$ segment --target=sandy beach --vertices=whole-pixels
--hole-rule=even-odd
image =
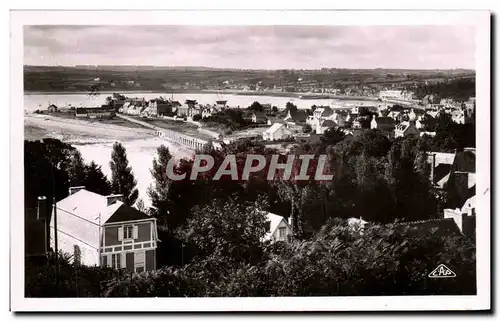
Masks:
[[[60,118],[48,115],[30,114],[26,114],[24,118],[25,139],[40,139],[46,137],[56,138],[68,143],[78,142],[99,143],[114,141],[118,140],[121,141],[150,138],[154,136],[155,132],[151,129],[138,127],[134,128],[95,121],[68,119]]]
[[[129,162],[137,182],[137,187],[139,191],[139,197],[144,200],[146,205],[150,205],[150,200],[147,194],[147,188],[153,182],[150,172],[153,160],[156,155],[156,149],[161,145],[168,147],[172,155],[177,159],[192,157],[194,152],[156,136],[154,130],[146,128],[125,127],[96,121],[66,119],[55,117],[49,115],[27,114],[24,119],[24,125],[25,139],[36,140],[50,137],[59,139],[74,146],[81,152],[86,163],[93,161],[100,165],[105,175],[111,177],[110,163],[113,143],[117,141],[121,142],[126,149]]]

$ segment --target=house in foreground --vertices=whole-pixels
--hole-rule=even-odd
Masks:
[[[104,196],[86,190],[84,186],[70,188],[69,196],[56,203],[57,217],[58,249],[62,251],[73,255],[74,263],[90,266],[106,266],[118,269],[125,269],[131,272],[150,271],[156,269],[157,228],[156,219],[149,216],[123,203],[121,195],[114,195]],[[55,244],[54,235],[54,212],[52,212],[50,223],[50,242],[53,249]]]
[[[280,241],[284,241],[285,242],[290,241],[293,234],[291,226],[291,222],[287,222],[287,221],[284,217],[271,213],[267,213],[266,216],[270,224],[270,227],[267,234],[264,237],[264,241],[271,241],[272,243]]]

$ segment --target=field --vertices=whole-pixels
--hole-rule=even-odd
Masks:
[[[338,88],[349,86],[371,86],[395,84],[410,84],[423,81],[434,82],[457,78],[470,78],[476,76],[474,71],[461,69],[453,70],[390,70],[384,69],[362,70],[337,69],[305,70],[249,70],[219,69],[200,67],[169,67],[135,66],[122,67],[118,66],[43,67],[39,66],[24,66],[24,90],[28,92],[86,92],[95,87],[100,91],[122,92],[129,91],[163,91],[167,90],[171,92],[184,91],[217,90],[230,89],[230,85],[246,85],[253,86],[257,84],[267,87],[279,86],[288,87],[304,86]]]

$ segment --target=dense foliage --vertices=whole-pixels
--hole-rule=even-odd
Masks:
[[[414,88],[413,87],[415,97],[413,97],[417,99],[421,99],[428,95],[432,95],[434,99],[433,103],[438,103],[442,99],[450,98],[454,100],[462,101],[466,101],[471,97],[475,97],[475,78],[459,78],[448,81],[445,81],[428,84],[420,84]]]
[[[147,191],[153,203],[149,212],[158,219],[160,243],[157,252],[159,271],[124,275],[94,268],[75,267],[65,260],[61,263],[60,289],[55,290],[53,260],[38,262],[27,261],[27,296],[174,296],[274,296],[475,294],[475,244],[458,233],[450,233],[439,226],[430,229],[409,222],[435,218],[445,204],[447,198],[436,194],[430,185],[426,156],[428,151],[446,150],[471,143],[467,126],[454,124],[448,116],[441,114],[436,123],[436,138],[414,137],[390,139],[377,130],[365,130],[356,135],[345,136],[341,130],[328,130],[318,143],[299,143],[290,152],[297,157],[292,166],[291,179],[287,179],[281,170],[273,181],[267,179],[269,160],[276,152],[267,148],[257,140],[247,139],[236,141],[219,150],[207,148],[197,154],[210,154],[215,160],[213,170],[199,174],[197,180],[189,180],[195,159],[182,159],[172,168],[175,174],[186,173],[186,179],[172,181],[166,176],[168,162],[173,158],[166,146],[159,146],[151,170],[154,181]],[[41,142],[25,142],[27,177],[32,180],[26,184],[28,195],[38,196],[41,191],[51,191],[50,163],[55,161],[56,193],[59,199],[67,195],[68,182],[103,188],[107,181],[95,164],[85,165],[79,154],[70,146],[55,140]],[[123,193],[130,200],[137,192],[123,146],[115,144],[112,160],[113,177],[111,187],[113,192]],[[269,226],[264,214],[266,210],[292,219],[294,236],[293,242],[270,244],[262,240]],[[332,180],[294,180],[301,168],[300,155],[326,155],[323,173],[332,175]],[[268,161],[263,169],[250,175],[248,181],[240,178],[248,154],[261,155]],[[238,180],[225,175],[219,180],[213,180],[216,171],[228,155],[234,155],[237,166]],[[433,280],[426,276],[440,264],[445,264],[457,274],[456,278]],[[371,222],[361,230],[345,223],[352,216]],[[313,176],[320,164],[315,160],[310,163],[308,174]],[[284,163],[287,155],[280,155],[280,162]],[[100,183],[93,186],[89,180]]]
[[[70,145],[62,142],[56,139],[45,139],[42,141],[24,141],[25,199],[25,207],[36,207],[37,196],[46,196],[49,203],[49,208],[51,207],[55,188],[55,197],[57,202],[67,196],[70,186],[85,186],[87,190],[103,195],[108,195],[110,192],[110,184],[107,178],[103,173],[100,166],[96,165],[93,161],[89,164],[85,164],[79,151]]]
[[[125,296],[129,297],[152,296],[171,296],[175,297],[192,296],[318,296],[380,295],[474,294],[476,290],[475,283],[475,247],[459,236],[453,237],[441,237],[435,230],[419,236],[411,226],[399,228],[395,225],[382,226],[376,225],[367,227],[361,232],[354,230],[338,220],[328,222],[315,237],[308,241],[296,241],[291,244],[281,243],[266,246],[261,260],[254,264],[235,262],[221,252],[213,251],[212,255],[197,259],[181,268],[166,267],[153,272],[115,279],[108,283],[103,294],[107,296]],[[449,279],[429,279],[428,274],[440,264],[444,264],[454,270],[458,277]]]

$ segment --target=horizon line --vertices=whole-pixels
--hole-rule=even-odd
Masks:
[[[476,71],[475,69],[461,67],[447,68],[420,68],[422,69],[400,67],[396,68],[379,67],[367,68],[339,67],[331,67],[309,68],[280,68],[276,69],[258,68],[243,68],[221,67],[216,67],[193,65],[174,65],[176,66],[168,65],[139,65],[135,64],[109,65],[80,64],[74,65],[41,65],[23,64],[23,67],[65,67],[69,68],[86,67],[141,67],[164,68],[195,68],[216,69],[235,70],[270,71],[293,70],[301,71],[329,69],[348,70],[399,70],[422,71],[451,71],[455,70]]]

